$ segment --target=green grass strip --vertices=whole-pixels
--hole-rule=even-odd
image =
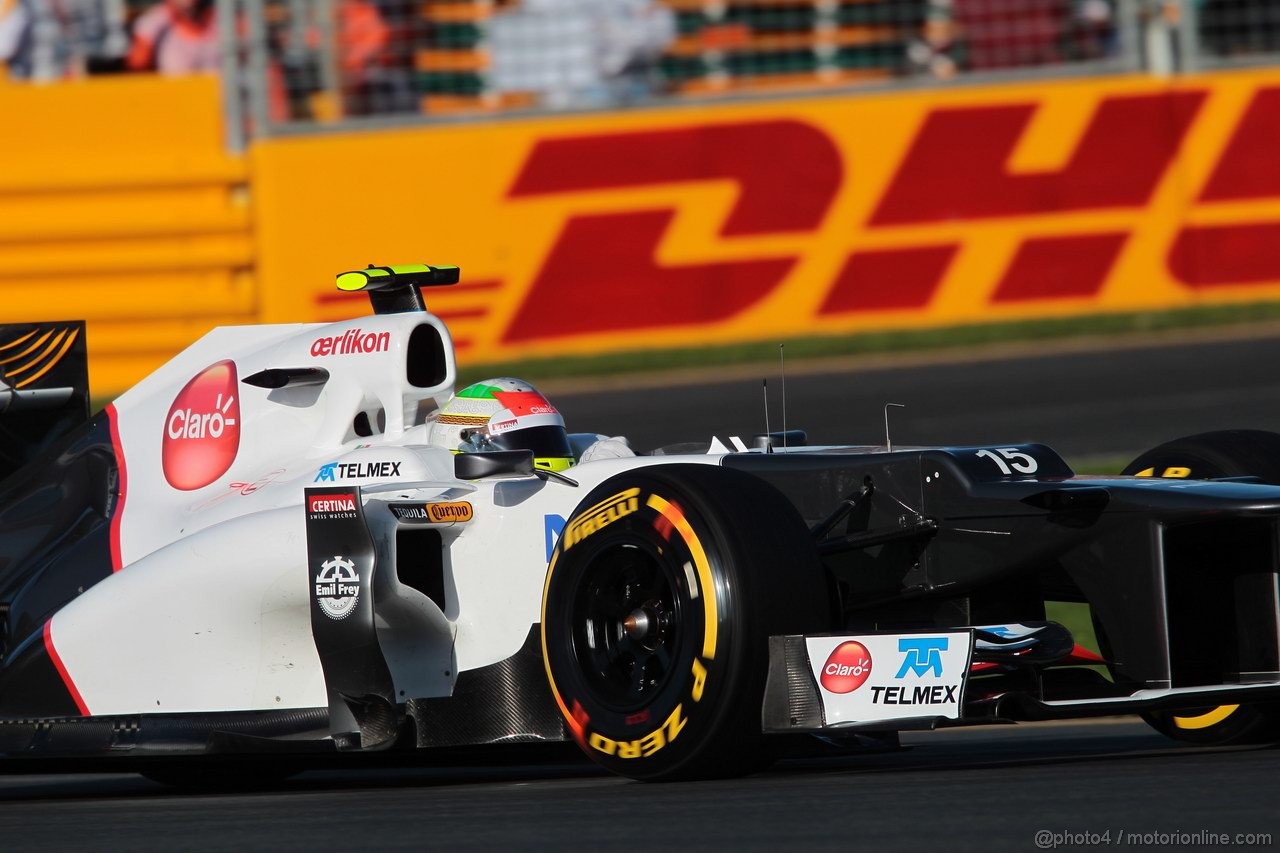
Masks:
[[[795,359],[962,348],[976,345],[1099,336],[1235,325],[1280,320],[1280,302],[1186,308],[1169,311],[1097,315],[956,326],[934,329],[863,332],[840,336],[793,338],[780,336],[777,341],[706,347],[637,351],[485,363],[460,367],[459,385],[465,385],[490,376],[515,375],[530,380],[592,376],[772,362],[778,359],[778,343],[784,343],[788,361]]]

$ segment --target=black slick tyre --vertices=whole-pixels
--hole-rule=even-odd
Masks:
[[[802,519],[778,491],[752,475],[708,464],[654,466],[614,476],[587,495],[568,521],[550,560],[543,598],[542,625],[543,652],[551,688],[573,737],[588,755],[607,769],[632,778],[651,781],[732,776],[752,771],[762,759],[761,713],[770,634],[825,632],[830,627],[826,586],[813,542]]]
[[[1123,470],[1126,475],[1180,479],[1205,479],[1252,476],[1267,484],[1280,485],[1280,434],[1254,430],[1230,430],[1198,434],[1168,442],[1140,455]],[[1280,704],[1242,704],[1203,707],[1143,714],[1143,719],[1162,734],[1184,743],[1207,746],[1280,742]]]

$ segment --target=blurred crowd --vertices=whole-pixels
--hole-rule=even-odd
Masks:
[[[131,0],[0,0],[0,61],[4,61],[10,77],[50,80],[117,72],[157,72],[170,75],[220,71],[222,55],[215,0],[164,0],[142,3]],[[363,66],[387,46],[389,31],[376,0],[338,0],[335,9],[344,65]],[[240,20],[237,29],[242,36],[245,23]],[[313,30],[308,36],[312,42],[319,36]]]
[[[927,0],[921,35],[907,50],[911,66],[945,80],[959,71],[978,71],[1068,63],[1111,57],[1118,53],[1116,7],[1111,0]]]
[[[130,42],[125,24],[126,16],[125,0],[0,0],[0,62],[6,64],[9,78],[48,80],[113,70],[121,70]]]
[[[964,72],[1076,63],[1115,57],[1121,48],[1117,0],[563,0],[261,0],[262,22],[235,21],[222,34],[215,0],[0,0],[0,62],[8,79],[48,81],[105,73],[149,72],[172,75],[222,71],[224,37],[237,44],[236,63],[244,63],[248,32],[260,33],[261,67],[272,119],[326,119],[346,115],[510,106],[567,107],[623,104],[655,95],[826,83],[910,75],[947,79]],[[1223,55],[1280,50],[1280,4],[1274,0],[1184,0],[1195,4],[1204,51]]]

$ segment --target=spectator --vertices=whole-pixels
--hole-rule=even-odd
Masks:
[[[365,0],[340,0],[336,9],[338,40],[337,52],[345,115],[356,115],[370,112],[368,105],[375,91],[382,87],[388,75],[380,73],[380,59],[388,45],[390,31],[377,7]]]
[[[135,71],[153,70],[170,76],[199,72],[218,72],[222,63],[214,0],[165,0],[141,15],[134,24],[134,40],[126,60],[127,67]]]
[[[908,54],[913,68],[943,79],[953,76],[957,70],[978,71],[1061,63],[1103,58],[1116,51],[1114,11],[1111,0],[929,0],[926,8],[925,25],[920,38],[910,46]]]
[[[127,47],[124,25],[124,0],[0,0],[0,64],[7,64],[11,76],[44,81],[83,76],[88,73],[118,70]]]
[[[392,32],[379,8],[368,0],[339,0],[333,8],[334,19],[327,28],[312,16],[290,19],[274,40],[283,82],[290,100],[289,111],[293,117],[333,121],[345,116],[374,113],[389,99],[383,97],[392,86],[411,88],[408,79],[396,80],[384,65]]]
[[[909,72],[924,73],[943,80],[952,79],[959,69],[965,65],[964,44],[960,39],[952,12],[952,0],[930,0],[926,4],[920,37],[908,42],[906,54]]]
[[[134,42],[127,58],[128,68],[139,71],[153,70],[163,74],[217,73],[221,70],[222,54],[215,0],[164,0],[139,17],[134,26]],[[365,0],[339,0],[336,6],[337,58],[341,73],[343,92],[349,101],[366,86],[366,71],[387,44],[388,30],[377,8]],[[294,113],[307,112],[312,106],[303,101],[290,102],[286,90],[286,74],[277,58],[272,58],[267,67],[268,107],[272,121],[285,121]],[[305,41],[313,51],[319,44],[318,30],[304,27]]]
[[[27,7],[21,0],[0,0],[0,67],[5,69],[14,76],[27,76],[23,73],[25,69],[20,66],[20,58],[25,52],[25,45],[30,40],[31,16]]]
[[[647,96],[653,88],[647,73],[666,45],[676,37],[674,13],[654,0],[524,0],[518,6],[494,16],[490,26],[493,88],[498,92],[537,93],[548,107],[566,107],[624,102]]]
[[[1063,60],[1062,44],[1069,15],[1067,0],[951,0],[955,24],[967,43],[967,68],[974,71],[1058,63]]]

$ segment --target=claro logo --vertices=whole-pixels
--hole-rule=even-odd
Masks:
[[[162,443],[162,462],[165,478],[172,487],[182,490],[194,490],[207,486],[227,471],[237,455],[240,435],[240,413],[237,392],[237,376],[234,363],[229,360],[211,365],[187,383],[178,394],[165,419]]]
[[[872,658],[865,646],[858,641],[848,641],[841,644],[833,650],[822,670],[821,683],[824,688],[832,693],[845,694],[852,692],[864,684],[870,676],[872,668]]]

